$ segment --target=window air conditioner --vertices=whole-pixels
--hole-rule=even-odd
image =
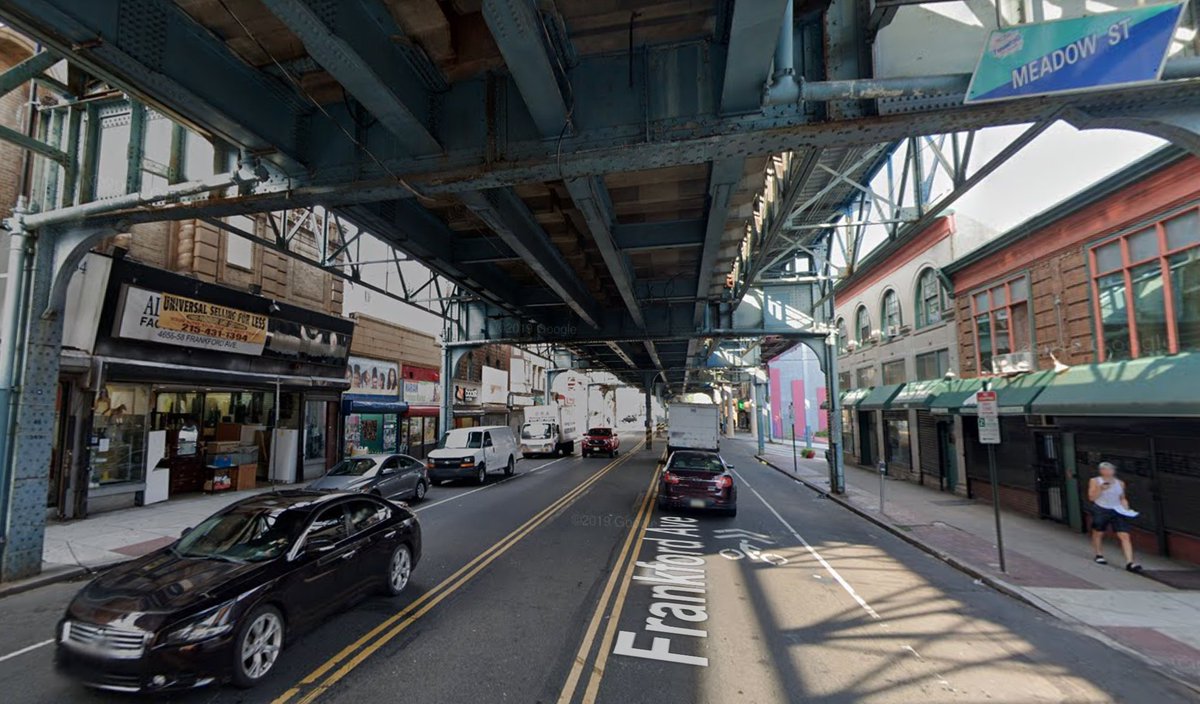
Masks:
[[[1035,370],[1035,360],[1032,352],[1027,351],[993,356],[992,361],[992,374],[999,376],[1031,372]]]

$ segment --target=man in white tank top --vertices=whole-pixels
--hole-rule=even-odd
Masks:
[[[1128,518],[1138,514],[1130,509],[1125,491],[1125,483],[1115,477],[1116,467],[1112,462],[1101,462],[1098,466],[1099,475],[1089,480],[1087,496],[1091,507],[1091,540],[1094,551],[1094,561],[1098,564],[1108,564],[1102,552],[1102,541],[1107,530],[1111,527],[1119,540],[1125,560],[1125,569],[1129,572],[1142,573],[1142,566],[1134,561]]]

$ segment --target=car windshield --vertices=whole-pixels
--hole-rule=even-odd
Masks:
[[[532,422],[526,424],[522,430],[522,438],[527,439],[544,439],[552,436],[553,427],[550,423],[540,422]]]
[[[254,562],[272,559],[285,553],[299,533],[304,516],[301,511],[264,507],[236,507],[210,517],[194,528],[175,545],[174,552],[183,557],[207,558],[240,562]]]
[[[370,458],[350,458],[336,464],[328,473],[331,476],[363,476],[376,466],[375,460]]]
[[[724,466],[720,458],[714,455],[696,454],[680,454],[673,457],[669,469],[696,471],[712,473],[724,473]]]
[[[611,437],[612,433],[612,430],[608,428],[593,428],[588,431],[588,435],[593,436],[607,437]]]
[[[483,434],[481,432],[457,433],[445,433],[439,447],[452,449],[459,448],[477,449],[481,447]]]

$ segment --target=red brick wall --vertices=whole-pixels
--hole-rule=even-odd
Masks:
[[[22,167],[24,159],[24,151],[8,142],[0,142],[0,217],[9,217],[17,199]],[[0,125],[24,133],[26,129],[25,123],[26,109],[29,98],[29,83],[26,84],[0,97]],[[0,29],[0,72],[5,71],[31,55],[32,51],[27,41],[6,29]]]

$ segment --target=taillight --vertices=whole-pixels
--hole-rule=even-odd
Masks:
[[[679,477],[667,471],[663,475],[663,480],[666,484],[673,485],[678,484],[680,480]]]
[[[718,485],[722,488],[727,489],[733,487],[733,480],[731,476],[727,475],[722,475],[718,481]]]

